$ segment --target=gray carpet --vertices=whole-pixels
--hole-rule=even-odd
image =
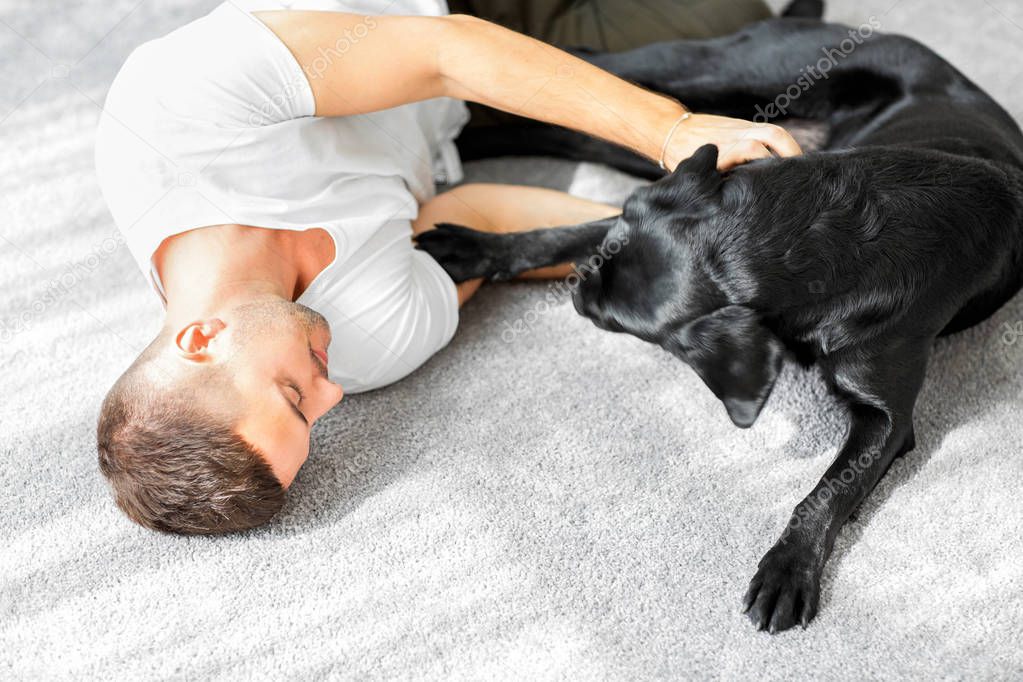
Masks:
[[[1023,677],[1023,459],[1020,455],[1023,340],[1023,299],[1017,298],[984,325],[940,343],[918,408],[918,450],[897,463],[841,537],[826,573],[821,614],[809,629],[773,637],[754,632],[737,607],[748,580],[799,500],[821,475],[840,441],[843,421],[815,375],[788,368],[759,423],[749,431],[733,429],[718,403],[692,372],[652,346],[595,330],[564,301],[545,307],[546,284],[490,286],[464,310],[461,329],[448,349],[399,386],[346,400],[315,429],[315,454],[301,473],[284,513],[270,527],[235,538],[182,540],[136,529],[115,510],[94,464],[93,422],[104,391],[158,326],[160,307],[118,240],[91,170],[93,133],[107,84],[132,46],[200,14],[214,2],[135,0],[83,4],[7,0],[0,9],[0,186],[0,342],[4,397],[0,404],[0,679],[561,678],[1006,679]],[[935,46],[1023,119],[1023,7],[1015,0],[873,0],[833,4],[830,17],[859,25],[874,13],[888,30],[910,33]],[[621,200],[631,181],[594,166],[508,161],[475,165],[471,177],[547,184],[608,201]],[[531,330],[508,341],[505,324],[530,321]]]

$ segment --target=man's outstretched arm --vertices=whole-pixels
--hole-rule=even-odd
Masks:
[[[663,144],[686,109],[678,102],[634,85],[547,44],[477,18],[460,15],[438,17],[366,16],[345,13],[283,10],[255,14],[290,48],[309,79],[319,116],[342,116],[375,111],[421,100],[445,96],[472,101],[529,118],[569,128],[624,146],[654,161],[660,158]],[[721,168],[777,153],[784,156],[801,153],[795,141],[780,127],[694,113],[673,131],[664,159],[670,169],[705,143],[716,143],[722,151]]]

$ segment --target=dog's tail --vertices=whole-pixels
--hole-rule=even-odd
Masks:
[[[794,18],[822,19],[824,11],[824,4],[823,0],[794,0],[788,4],[781,14],[781,17]]]

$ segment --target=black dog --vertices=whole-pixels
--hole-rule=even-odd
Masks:
[[[662,43],[620,54],[585,55],[597,65],[705,111],[746,118],[795,83],[810,84],[789,102],[788,114],[828,122],[831,136],[824,150],[795,158],[754,162],[721,176],[716,170],[717,148],[706,145],[668,176],[632,194],[619,217],[584,225],[500,236],[447,225],[419,236],[419,243],[459,281],[477,277],[506,279],[533,268],[587,259],[603,244],[617,246],[598,267],[581,266],[584,280],[573,296],[576,309],[604,329],[629,333],[661,346],[689,364],[722,402],[736,426],[753,425],[772,389],[786,350],[802,361],[819,363],[832,390],[849,405],[849,427],[844,446],[814,491],[797,506],[785,534],[762,559],[743,602],[753,623],[773,632],[808,623],[817,611],[821,573],[840,528],[882,477],[894,458],[914,448],[913,411],[935,338],[984,321],[1023,285],[1023,137],[1013,118],[967,78],[923,45],[902,36],[875,35],[836,61],[825,79],[799,81],[829,48],[851,37],[848,28],[806,19],[779,19],[755,24],[732,36],[707,41]],[[540,151],[576,158],[591,157],[642,173],[650,167],[622,151],[555,129],[497,131],[485,151],[492,154],[533,139],[517,153]]]

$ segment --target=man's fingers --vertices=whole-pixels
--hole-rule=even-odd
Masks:
[[[802,150],[789,133],[779,126],[769,125],[758,125],[744,132],[743,139],[722,155],[719,165],[722,171],[756,159],[767,158],[774,156],[792,156],[802,154]]]
[[[788,157],[803,154],[800,146],[784,128],[771,123],[756,123],[744,120],[705,114],[694,114],[681,123],[669,140],[672,146],[669,153],[665,155],[667,165],[671,167],[688,157],[704,144],[713,143],[719,147],[719,170],[726,170],[745,162],[773,156]]]
[[[767,124],[767,125],[759,126],[752,131],[752,137],[760,141],[764,145],[778,155],[784,157],[803,154],[801,148],[792,136],[784,129],[779,126]]]
[[[772,157],[772,152],[762,142],[747,139],[728,150],[719,158],[719,169],[723,171],[728,170],[736,166],[753,160]]]
[[[763,144],[759,143],[755,143],[746,148],[742,148],[741,153],[743,158],[743,162],[748,162],[756,159],[771,158],[773,155],[770,149]]]

